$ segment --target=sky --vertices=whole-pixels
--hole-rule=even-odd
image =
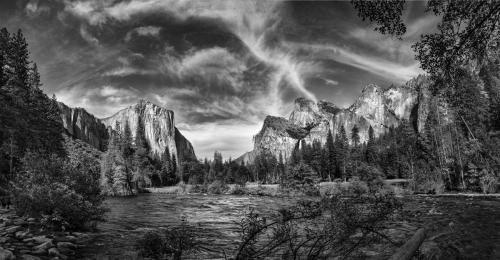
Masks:
[[[410,47],[422,34],[435,30],[437,18],[424,13],[425,2],[409,1],[403,16],[408,31],[400,40],[374,32],[372,25],[360,19],[348,1],[342,1],[208,0],[0,0],[0,27],[6,27],[12,32],[22,29],[27,39],[32,59],[37,63],[45,92],[70,106],[83,108],[98,117],[105,117],[145,99],[174,111],[176,127],[192,142],[198,158],[211,157],[216,149],[226,158],[236,158],[253,147],[252,138],[260,129],[266,115],[288,117],[296,97],[330,101],[341,107],[349,107],[365,85],[373,83],[383,87],[402,84],[422,72]]]

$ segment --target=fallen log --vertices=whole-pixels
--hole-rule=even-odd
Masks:
[[[412,258],[412,257],[418,249],[424,240],[426,236],[426,232],[424,228],[421,228],[401,247],[398,249],[396,253],[389,258],[389,260],[408,260]]]

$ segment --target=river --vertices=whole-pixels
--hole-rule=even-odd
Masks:
[[[191,257],[198,259],[220,259],[224,257],[224,250],[229,256],[236,248],[239,237],[238,230],[238,223],[249,209],[253,208],[261,214],[271,214],[281,207],[291,204],[292,199],[288,198],[249,196],[217,195],[174,195],[157,193],[143,194],[135,197],[111,198],[106,200],[105,204],[110,210],[106,216],[107,221],[98,225],[99,231],[92,240],[91,245],[82,251],[81,257],[85,258],[100,259],[104,258],[113,259],[133,259],[136,254],[134,246],[138,238],[151,229],[166,227],[179,226],[183,217],[191,225],[196,227],[196,237],[215,252],[202,251]]]
[[[136,242],[147,230],[179,225],[183,217],[196,228],[196,237],[203,241],[205,245],[214,251],[204,251],[188,257],[187,259],[224,259],[224,252],[230,257],[236,248],[239,238],[238,223],[249,209],[253,208],[261,214],[268,215],[280,208],[291,204],[294,199],[288,198],[249,196],[217,195],[173,195],[157,193],[152,193],[126,198],[108,198],[105,203],[109,210],[106,222],[99,224],[99,232],[93,235],[91,244],[82,250],[80,257],[88,259],[135,259],[137,254],[133,248]],[[429,231],[421,251],[434,256],[434,259],[500,259],[500,200],[495,198],[434,197],[430,196],[408,196],[403,199],[404,203],[402,218],[390,225],[398,228],[411,226],[415,228],[426,227]],[[403,235],[402,244],[415,231]],[[389,255],[396,248],[385,248]],[[428,259],[426,256],[418,259]]]

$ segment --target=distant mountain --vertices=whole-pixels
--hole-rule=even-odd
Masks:
[[[323,101],[316,102],[302,98],[296,99],[294,108],[288,119],[271,116],[267,116],[260,131],[254,138],[254,149],[246,153],[236,160],[251,164],[256,156],[265,152],[270,153],[277,157],[281,154],[286,159],[290,157],[294,149],[302,139],[311,144],[315,140],[319,140],[322,144],[326,143],[327,134],[330,129],[335,137],[341,125],[345,128],[349,141],[352,128],[356,125],[359,129],[359,136],[362,143],[368,141],[368,132],[370,125],[374,130],[376,138],[387,131],[392,127],[396,127],[404,120],[409,120],[417,131],[422,131],[427,116],[430,99],[430,95],[428,90],[429,82],[424,75],[408,81],[405,85],[384,89],[372,84],[367,86],[362,90],[361,94],[349,108],[342,109],[329,102]]]
[[[83,141],[102,151],[105,150],[110,131],[115,130],[119,127],[123,130],[127,122],[129,126],[134,140],[136,133],[139,120],[144,124],[145,136],[152,154],[161,155],[167,146],[171,154],[175,154],[178,162],[189,160],[196,160],[196,156],[192,145],[175,126],[174,117],[174,112],[154,104],[148,101],[140,100],[138,104],[129,107],[119,111],[110,117],[99,119],[81,108],[71,108],[60,102],[59,107],[64,128],[69,135],[75,138]]]

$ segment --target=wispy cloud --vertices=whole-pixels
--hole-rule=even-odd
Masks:
[[[159,35],[161,28],[162,27],[154,26],[141,26],[143,27],[139,27],[135,28],[127,33],[125,39],[125,41],[129,41],[131,38],[133,34],[135,34],[141,36],[153,36],[157,37]]]
[[[319,58],[328,58],[347,65],[352,66],[389,79],[395,79],[399,83],[406,81],[422,73],[423,73],[418,62],[416,61],[409,65],[405,65],[385,59],[381,57],[375,57],[368,54],[359,54],[351,50],[331,44],[327,45],[321,44],[307,44],[291,42],[287,43],[290,47],[311,52],[314,57]]]

